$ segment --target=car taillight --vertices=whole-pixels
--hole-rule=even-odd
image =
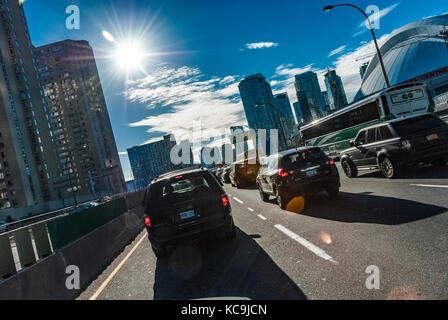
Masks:
[[[223,206],[226,208],[229,206],[229,200],[227,196],[225,195],[224,194],[221,198]]]
[[[333,159],[329,159],[329,163],[328,161],[329,165],[335,165],[335,160]]]
[[[151,222],[149,217],[145,217],[144,220],[145,225],[148,229],[149,228],[152,226],[151,223]]]
[[[280,169],[278,172],[278,174],[282,177],[287,177],[289,175],[288,171],[284,170],[285,169]]]

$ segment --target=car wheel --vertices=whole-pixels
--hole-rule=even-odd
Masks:
[[[268,202],[269,198],[269,195],[265,194],[262,189],[260,185],[258,184],[257,183],[257,188],[259,192],[261,198],[263,202]]]
[[[232,240],[230,239],[235,239],[236,237],[236,228],[232,219],[230,230],[225,232],[225,235],[227,239]]]
[[[287,200],[285,196],[276,188],[275,191],[277,202],[279,206],[281,209],[285,209],[287,204]]]
[[[356,178],[358,174],[358,170],[357,170],[356,166],[347,160],[343,160],[341,163],[341,165],[345,174],[348,178]]]
[[[328,194],[330,197],[334,197],[338,196],[340,190],[339,187],[331,187],[326,190]]]
[[[168,252],[169,251],[165,248],[155,248],[153,245],[152,247],[153,251],[156,257],[158,258],[162,258],[167,256]]]
[[[386,157],[382,157],[379,162],[379,166],[383,175],[388,179],[392,179],[397,177],[398,175],[398,167],[392,162],[390,158]]]

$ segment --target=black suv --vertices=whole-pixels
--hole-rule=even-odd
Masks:
[[[340,177],[333,159],[328,158],[326,154],[318,147],[304,147],[286,151],[266,158],[263,162],[256,180],[257,188],[263,201],[268,201],[271,194],[276,197],[278,205],[284,210],[290,199],[295,196],[324,191],[328,192],[330,196],[335,196],[339,193],[340,183]]]
[[[404,166],[427,162],[439,166],[445,166],[448,160],[448,125],[444,122],[435,116],[430,114],[423,115],[393,120],[369,127],[360,131],[355,139],[350,142],[351,148],[341,153],[341,165],[346,175],[350,178],[354,178],[358,175],[358,171],[364,169],[380,169],[385,177],[390,179],[397,177]]]
[[[205,235],[223,231],[227,238],[232,239],[236,237],[236,229],[233,221],[229,199],[227,195],[213,174],[208,170],[200,168],[190,168],[165,174],[155,179],[149,186],[146,191],[143,202],[145,216],[144,221],[153,250],[157,257],[165,255],[170,247],[183,242],[200,238]]]

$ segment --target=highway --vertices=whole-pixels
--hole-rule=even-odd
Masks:
[[[272,199],[268,204],[261,201],[256,189],[237,189],[224,185],[230,197],[234,219],[238,228],[237,239],[232,242],[221,238],[203,240],[196,243],[188,243],[174,250],[168,257],[157,260],[152,251],[144,230],[77,299],[189,299],[219,297],[244,297],[252,299],[448,299],[448,167],[439,170],[428,166],[409,170],[402,178],[395,180],[385,180],[379,172],[362,173],[358,179],[348,180],[339,166],[342,184],[340,197],[333,199],[323,193],[307,198],[304,210],[300,214],[281,210]],[[365,286],[368,275],[365,270],[370,266],[377,266],[379,271],[379,289],[369,289]]]

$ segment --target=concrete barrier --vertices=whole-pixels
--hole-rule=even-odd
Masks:
[[[57,251],[50,256],[41,260],[32,266],[17,273],[0,284],[0,299],[35,299],[39,300],[46,299],[74,299],[103,271],[124,248],[128,244],[143,230],[143,207],[137,207],[125,213]],[[80,271],[80,289],[70,290],[66,288],[66,268],[71,265],[77,266]]]
[[[130,209],[142,206],[143,199],[145,194],[146,190],[143,190],[128,194],[125,197],[127,205],[128,208]]]

